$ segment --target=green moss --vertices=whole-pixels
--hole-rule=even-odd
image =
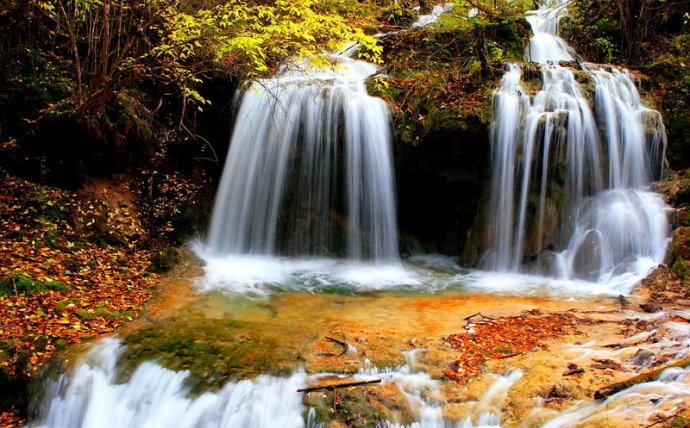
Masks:
[[[67,293],[70,289],[65,283],[58,281],[51,281],[46,283],[45,282],[45,286],[48,290],[60,293]]]
[[[690,419],[687,419],[689,418],[682,416],[678,416],[680,417],[675,417],[671,422],[669,426],[671,428],[683,428],[687,427],[690,423]]]
[[[99,317],[107,320],[111,320],[127,318],[131,318],[135,315],[134,311],[109,311],[103,306],[99,306],[94,309],[79,309],[75,311],[75,315],[79,318],[85,321],[91,321]]]
[[[377,410],[372,406],[368,396],[368,390],[366,388],[351,388],[339,389],[336,391],[318,391],[304,395],[304,402],[307,408],[306,412],[313,408],[315,411],[315,422],[318,424],[326,424],[330,422],[337,421],[349,427],[358,428],[377,426],[388,419],[386,414]],[[338,401],[335,408],[333,406],[335,393],[338,393]],[[412,421],[407,420],[408,423]]]
[[[219,319],[202,321],[188,320],[143,328],[124,338],[126,349],[121,359],[121,377],[126,379],[142,362],[153,360],[174,371],[189,370],[193,376],[192,388],[194,392],[220,388],[230,380],[253,377],[266,372],[276,375],[287,375],[292,372],[300,351],[278,343],[279,338],[265,336],[252,330],[246,323]]]
[[[56,313],[61,314],[65,312],[70,305],[74,305],[79,301],[76,299],[65,299],[58,302],[55,307],[54,310]]]
[[[161,273],[161,274],[169,272],[180,260],[181,258],[180,250],[175,247],[169,247],[159,252],[158,251],[151,261],[151,264],[149,270],[155,273]]]
[[[10,294],[29,295],[49,291],[53,291],[61,293],[69,291],[69,287],[64,283],[57,281],[52,281],[44,283],[35,281],[26,275],[16,274],[7,277],[0,281],[0,295],[12,295]]]

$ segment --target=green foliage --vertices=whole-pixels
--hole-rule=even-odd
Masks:
[[[385,63],[390,66],[390,78],[385,87],[372,82],[368,88],[388,101],[393,107],[396,130],[400,141],[414,145],[420,143],[430,134],[462,129],[467,123],[486,122],[489,117],[491,95],[502,73],[504,61],[521,61],[524,57],[524,47],[531,33],[523,16],[524,10],[532,6],[530,2],[521,2],[460,1],[455,3],[451,11],[442,15],[437,22],[427,27],[398,34],[386,40]]]
[[[609,63],[613,61],[614,53],[615,48],[613,43],[609,39],[601,37],[597,37],[594,42],[594,46],[603,62]]]
[[[573,0],[569,6],[569,14],[561,22],[560,29],[561,35],[572,43],[576,50],[590,61],[624,63],[634,64],[647,62],[649,55],[654,56],[659,40],[681,33],[684,25],[683,10],[684,0]]]
[[[613,4],[613,0],[606,0],[602,2],[593,0],[577,0],[572,2],[569,8],[570,13],[561,20],[559,28],[560,35],[569,41],[576,49],[582,55],[590,61],[602,63],[618,62],[616,56],[620,54],[622,35],[620,26]]]
[[[234,81],[267,76],[282,63],[289,60],[325,63],[326,54],[351,41],[361,44],[360,56],[374,62],[380,62],[381,48],[375,38],[367,35],[339,14],[360,5],[354,0],[279,0],[268,2],[257,0],[196,0],[181,2],[174,0],[17,0],[2,2],[9,4],[0,19],[0,57],[9,66],[0,71],[0,82],[9,89],[0,93],[0,120],[2,131],[11,128],[18,132],[22,123],[39,123],[44,119],[74,118],[96,141],[112,137],[117,145],[125,138],[147,141],[155,135],[156,114],[166,113],[160,105],[178,104],[181,118],[172,119],[167,123],[183,124],[190,105],[201,110],[211,102],[199,90],[206,74],[219,73]]]

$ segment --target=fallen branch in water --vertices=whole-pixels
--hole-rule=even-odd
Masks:
[[[568,370],[561,375],[566,376],[570,376],[577,375],[585,373],[585,370],[577,365],[578,364],[570,363],[568,365]]]
[[[604,399],[614,394],[637,384],[649,382],[654,380],[665,370],[669,368],[684,368],[690,365],[690,358],[686,358],[657,369],[635,376],[624,381],[615,383],[605,387],[601,388],[595,392],[594,397],[596,399]]]
[[[498,318],[493,318],[485,315],[480,312],[471,315],[464,318],[462,319],[468,322],[464,326],[464,330],[469,330],[471,325],[477,324],[471,319],[478,316],[482,318],[477,322],[481,322],[485,320],[494,321],[498,320],[496,319]]]
[[[341,388],[359,386],[372,384],[381,383],[382,379],[372,379],[374,380],[358,381],[320,385],[318,385],[300,388],[297,389],[297,392],[310,392],[323,389],[327,390],[331,390]]]
[[[649,341],[649,337],[645,337],[647,338],[633,342],[627,343],[613,343],[604,345],[603,347],[611,349],[618,349],[637,346]]]
[[[668,421],[678,417],[686,411],[688,410],[686,409],[682,408],[675,413],[667,417],[665,417],[651,424],[644,427],[645,428],[650,428]]]
[[[506,355],[498,357],[498,359],[506,359],[515,357],[520,356],[525,354],[525,352],[520,352],[516,353],[513,353]]]
[[[344,341],[327,336],[325,336],[325,339],[332,342],[336,343],[341,346],[343,347],[343,351],[339,354],[338,353],[337,357],[340,357],[346,354],[351,347],[349,344]]]

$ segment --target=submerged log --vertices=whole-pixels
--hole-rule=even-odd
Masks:
[[[351,387],[358,386],[381,383],[382,379],[374,379],[372,380],[358,381],[339,383],[327,384],[310,386],[308,387],[298,388],[296,392],[310,392],[323,389],[327,390],[331,390],[339,388]]]
[[[657,369],[635,376],[624,381],[615,383],[599,389],[595,392],[594,397],[596,399],[604,399],[614,394],[637,384],[649,382],[654,380],[665,370],[669,368],[684,368],[690,365],[690,358],[686,358]]]

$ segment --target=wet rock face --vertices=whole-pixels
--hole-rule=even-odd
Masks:
[[[665,262],[669,266],[671,266],[672,273],[678,277],[684,284],[690,282],[690,170],[686,170],[677,172],[671,171],[666,179],[655,184],[654,190],[662,194],[667,203],[671,205],[674,209],[669,218],[674,229],[670,246]]]
[[[557,261],[557,255],[552,246],[543,250],[535,257],[530,258],[525,264],[525,267],[527,271],[536,275],[545,276],[556,276],[558,272]]]
[[[590,231],[586,236],[584,240],[578,249],[574,259],[573,268],[574,272],[578,278],[595,281],[598,277],[602,259],[601,248],[601,243],[599,237],[596,232]]]
[[[639,349],[634,356],[626,361],[630,363],[640,367],[649,365],[653,361],[654,357],[654,353],[652,351],[645,349]]]
[[[400,142],[395,149],[397,181],[399,223],[401,232],[414,236],[420,248],[407,250],[435,251],[450,254],[460,254],[466,242],[468,232],[472,227],[479,208],[479,203],[488,181],[489,135],[487,124],[476,118],[456,123],[450,127],[441,128],[428,134],[416,146]]]

